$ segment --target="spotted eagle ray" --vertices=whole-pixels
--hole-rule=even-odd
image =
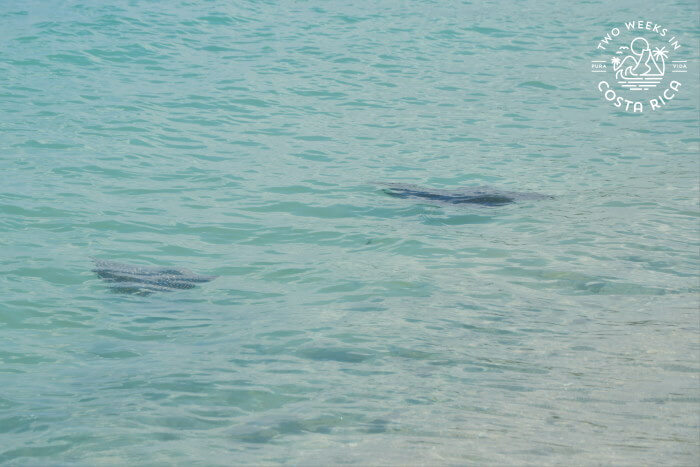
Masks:
[[[144,295],[160,291],[172,291],[178,289],[190,289],[201,283],[209,282],[219,276],[198,275],[186,269],[165,267],[147,267],[97,259],[93,259],[95,266],[94,272],[105,281],[111,283],[111,290],[116,292],[140,294]]]
[[[552,196],[529,192],[522,192],[506,191],[486,186],[465,187],[453,190],[447,190],[424,188],[416,185],[400,184],[385,184],[384,193],[399,198],[421,199],[441,204],[459,205],[464,204],[473,204],[487,206],[499,206],[519,201],[532,200],[552,199]]]

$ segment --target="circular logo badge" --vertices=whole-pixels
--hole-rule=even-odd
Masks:
[[[665,27],[650,21],[631,21],[610,30],[599,41],[596,48],[596,58],[591,60],[591,72],[596,74],[596,87],[603,99],[618,108],[627,112],[638,113],[657,110],[665,107],[675,98],[682,86],[680,77],[688,71],[687,60],[673,59],[682,46],[680,40]]]

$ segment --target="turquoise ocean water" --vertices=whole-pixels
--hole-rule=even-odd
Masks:
[[[700,457],[699,175],[698,2],[619,1],[389,2],[3,0],[0,4],[0,463],[15,465],[174,464],[178,465],[289,464],[297,465],[646,464],[695,465]],[[690,63],[680,93],[663,109],[634,116],[604,101],[589,70],[599,38],[614,25],[637,19],[660,22],[679,36],[684,47],[674,56]],[[93,257],[146,265],[183,267],[220,277],[195,289],[144,296],[114,293],[91,270]],[[376,182],[411,183],[443,190],[479,184],[552,195],[556,198],[497,207],[442,206],[386,196]]]

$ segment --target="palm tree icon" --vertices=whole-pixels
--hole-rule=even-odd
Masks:
[[[657,67],[661,73],[662,77],[666,72],[666,60],[668,57],[668,50],[664,47],[659,48],[654,46],[654,50],[651,54],[652,58],[657,61],[656,64]],[[659,66],[659,61],[661,63]]]
[[[664,48],[666,47],[660,47],[662,48],[655,47],[654,51],[653,52],[654,58],[658,60],[659,59],[661,58],[665,60],[668,56],[668,51]]]
[[[657,61],[657,67],[660,60],[660,70],[662,76],[665,72],[665,61],[668,57],[668,52],[665,47],[660,47],[662,48],[655,47],[652,53],[652,57]]]

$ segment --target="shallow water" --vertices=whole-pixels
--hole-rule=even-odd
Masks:
[[[18,465],[77,464],[456,464],[695,464],[700,456],[699,316],[698,101],[697,67],[667,108],[638,116],[619,112],[601,98],[587,69],[597,40],[614,22],[643,17],[669,25],[686,44],[679,57],[698,62],[697,2],[586,2],[564,9],[556,2],[406,2],[402,4],[267,2],[16,1],[0,4],[0,461]],[[141,265],[185,268],[219,278],[190,290],[144,296],[114,293],[92,271],[92,256]],[[494,207],[434,205],[385,195],[376,181],[415,184],[441,190],[482,184],[555,197]]]

